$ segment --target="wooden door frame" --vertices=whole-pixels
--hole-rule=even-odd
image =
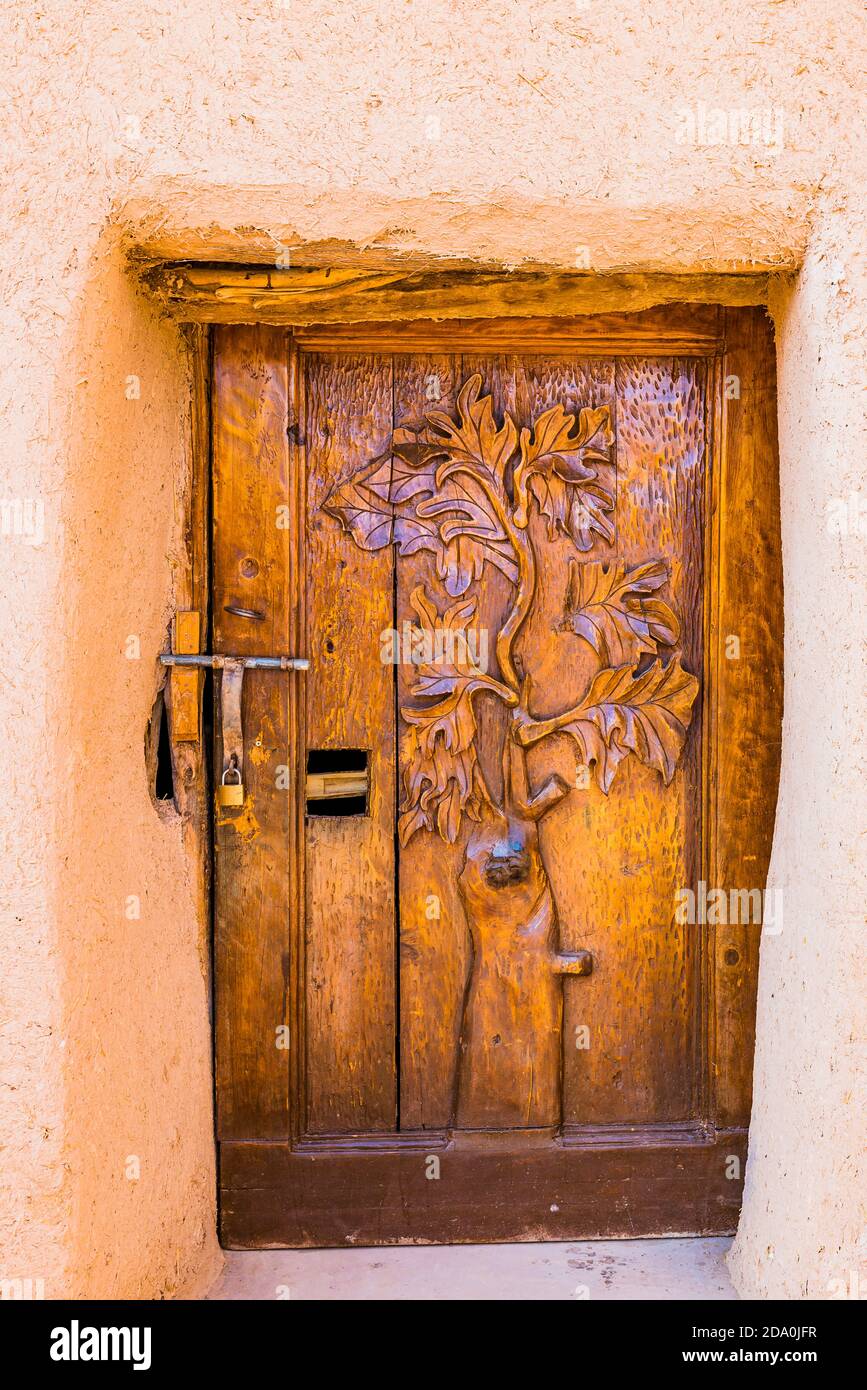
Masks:
[[[302,1137],[294,1108],[285,1139],[221,1142],[222,1240],[228,1246],[310,1244],[285,1204],[287,1186],[296,1184],[309,1205],[333,1214],[333,1243],[375,1244],[398,1239],[438,1241],[531,1239],[632,1234],[636,1207],[658,1232],[734,1230],[743,1182],[725,1174],[729,1157],[736,1157],[743,1173],[750,1108],[759,928],[748,924],[701,929],[701,1118],[681,1125],[598,1126],[561,1139],[559,1153],[569,1155],[568,1174],[546,1153],[537,1135],[415,1134],[318,1140]],[[752,305],[675,304],[634,313],[588,314],[561,320],[504,316],[503,296],[515,283],[505,275],[493,300],[487,283],[471,313],[443,321],[407,315],[402,297],[392,294],[404,316],[367,321],[356,311],[343,310],[351,321],[321,322],[334,311],[320,306],[318,322],[289,324],[285,299],[267,312],[250,266],[224,274],[221,284],[243,299],[207,318],[197,300],[190,313],[200,322],[249,322],[255,293],[257,321],[278,320],[285,337],[293,393],[300,389],[299,352],[392,351],[459,350],[462,334],[475,352],[577,351],[603,355],[689,355],[709,358],[707,457],[711,466],[707,493],[704,705],[702,855],[706,883],[725,888],[764,887],[771,844],[779,767],[782,691],[782,582],[777,461],[775,367],[771,326],[754,285],[745,291]],[[491,1190],[502,1192],[501,1216],[478,1234],[466,1196]],[[201,430],[202,377],[207,377],[208,329],[193,329],[198,336],[196,383],[199,453],[211,458]],[[743,650],[744,661],[726,660],[725,640],[751,612],[763,615]],[[763,822],[745,814],[750,799],[736,751],[749,749],[749,781],[762,787]],[[427,1182],[423,1159],[430,1153],[448,1163],[453,1182]],[[296,964],[303,930],[300,893],[292,906],[292,947]],[[298,989],[290,1022],[293,1037],[304,1036]],[[190,533],[200,530],[199,556],[207,544],[199,505]],[[545,307],[545,278],[538,277],[536,305]],[[206,772],[202,765],[187,780],[198,786]],[[190,592],[201,598],[200,570]],[[294,1049],[295,1067],[303,1067],[302,1049]],[[199,488],[207,475],[198,459]]]
[[[211,476],[211,413],[210,390],[211,364],[211,336],[208,324],[185,322],[181,325],[182,344],[187,360],[190,384],[188,428],[187,434],[189,465],[183,512],[183,552],[185,562],[175,567],[173,595],[175,610],[199,613],[201,634],[208,634],[210,606]],[[197,741],[170,741],[174,802],[182,820],[185,847],[195,867],[199,921],[212,923],[212,863],[210,751],[204,741],[202,701],[205,680],[199,676],[199,735]],[[168,678],[164,687],[170,729],[174,728],[173,696],[176,684]],[[207,951],[201,965],[207,971],[209,963]]]

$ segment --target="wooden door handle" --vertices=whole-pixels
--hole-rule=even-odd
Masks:
[[[574,952],[556,952],[553,957],[555,972],[561,975],[580,976],[586,976],[591,974],[593,970],[593,957],[590,951],[582,949]]]

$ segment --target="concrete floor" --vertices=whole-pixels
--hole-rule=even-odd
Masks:
[[[728,1238],[678,1238],[665,1239],[439,1247],[412,1247],[302,1251],[226,1252],[224,1272],[206,1297],[211,1300],[403,1300],[420,1301],[601,1299],[605,1300],[684,1299],[724,1301],[737,1299],[723,1261],[732,1241]]]

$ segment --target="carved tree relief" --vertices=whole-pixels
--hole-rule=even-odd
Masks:
[[[571,735],[579,757],[606,795],[622,761],[631,755],[670,782],[681,754],[699,683],[680,663],[678,618],[660,594],[668,578],[663,562],[637,564],[571,560],[559,631],[577,637],[594,653],[599,666],[579,703],[550,718],[533,716],[532,671],[525,671],[515,648],[536,596],[539,557],[528,526],[534,506],[547,520],[548,536],[567,535],[579,554],[614,539],[615,475],[610,407],[582,408],[576,417],[557,405],[520,428],[507,411],[499,425],[478,373],[465,381],[457,401],[457,421],[441,411],[430,412],[421,427],[395,427],[390,449],[340,484],[323,505],[366,551],[395,545],[402,556],[430,550],[447,596],[440,607],[421,585],[410,598],[420,634],[467,634],[477,616],[477,587],[488,564],[505,574],[513,588],[512,606],[495,638],[496,676],[475,665],[466,642],[431,643],[432,660],[420,665],[410,704],[404,706],[403,785],[398,832],[403,846],[421,830],[455,843],[465,817],[471,823],[458,885],[474,950],[461,1033],[456,1122],[460,1128],[557,1125],[560,1120],[562,976],[590,973],[589,952],[561,952],[556,910],[539,843],[538,823],[572,788],[556,773],[531,789],[525,751],[555,733]],[[486,783],[477,754],[477,697],[482,690],[501,701],[511,715],[502,753],[504,793],[498,803]]]

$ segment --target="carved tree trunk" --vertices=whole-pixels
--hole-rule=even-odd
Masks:
[[[456,1122],[459,1128],[545,1127],[561,1123],[562,973],[587,974],[591,961],[586,951],[564,956],[558,950],[558,928],[555,905],[539,847],[538,820],[566,793],[566,785],[552,779],[534,801],[528,797],[524,752],[509,737],[505,760],[505,811],[490,808],[468,842],[459,888],[472,940],[473,959],[462,1027]]]

